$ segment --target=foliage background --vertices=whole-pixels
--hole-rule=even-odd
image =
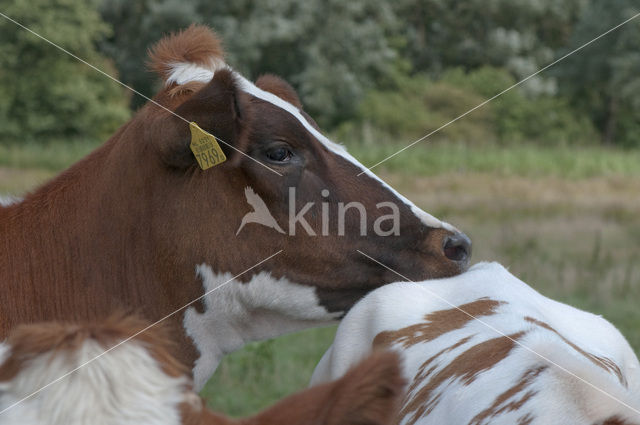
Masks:
[[[296,87],[307,109],[323,128],[350,143],[385,143],[412,139],[436,128],[640,11],[634,0],[473,0],[462,2],[454,0],[327,0],[239,0],[234,2],[202,0],[32,0],[0,0],[2,11],[150,97],[155,93],[157,83],[145,67],[147,48],[164,35],[195,22],[211,25],[225,41],[229,63],[253,79],[266,72],[281,75]],[[634,21],[470,115],[461,125],[444,131],[435,138],[471,143],[605,144],[626,147],[638,146],[640,83],[640,21]],[[80,139],[101,140],[145,100],[126,91],[93,71],[3,19],[0,29],[0,143]]]

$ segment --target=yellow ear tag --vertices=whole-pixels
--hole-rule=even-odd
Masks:
[[[214,136],[201,129],[195,122],[190,122],[191,137],[191,142],[190,147],[201,169],[204,170],[220,164],[227,159]]]

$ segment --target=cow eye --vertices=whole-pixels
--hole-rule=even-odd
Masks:
[[[278,162],[286,162],[291,159],[293,155],[290,149],[284,146],[280,146],[268,149],[265,154],[271,161]]]

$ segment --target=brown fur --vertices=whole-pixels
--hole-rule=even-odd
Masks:
[[[548,366],[539,366],[524,373],[519,382],[515,385],[505,391],[497,397],[492,405],[474,417],[471,421],[469,425],[481,425],[486,423],[488,419],[498,416],[508,411],[515,411],[519,409],[532,397],[537,393],[529,388],[530,386],[538,376],[548,368]]]
[[[442,356],[469,342],[475,335],[469,335],[433,354],[421,364],[412,380],[398,420],[408,419],[407,425],[414,424],[430,414],[440,402],[443,387],[447,382],[458,380],[464,385],[472,383],[480,373],[491,369],[510,354],[516,344],[528,331],[508,335],[479,343],[467,349],[447,364],[437,363]],[[414,345],[431,341],[445,334],[462,328],[474,318],[496,314],[496,309],[505,302],[482,298],[455,308],[431,312],[424,317],[424,322],[393,331],[385,331],[378,334],[373,341],[373,348],[408,348]],[[491,405],[470,420],[469,425],[487,424],[507,412],[518,411],[526,403],[536,396],[537,391],[531,388],[537,378],[547,371],[548,365],[534,367],[524,373],[516,383],[498,395]],[[555,333],[568,345],[599,367],[617,376],[621,384],[626,387],[627,383],[620,369],[612,360],[588,353],[566,338],[548,324],[531,317],[524,317],[525,321]],[[518,418],[517,425],[528,425],[536,419],[530,412]],[[596,425],[625,425],[628,423],[614,416]],[[436,372],[439,366],[443,368]]]
[[[533,421],[536,418],[529,414],[526,414],[518,419],[518,421],[517,425],[530,425]]]
[[[192,94],[196,92],[205,86],[205,83],[197,81],[193,81],[180,85],[176,85],[170,88],[167,93],[170,98],[178,97]]]
[[[169,36],[162,39],[149,51],[149,59],[148,66],[164,80],[168,78],[171,72],[171,65],[175,63],[194,63],[213,70],[214,64],[213,59],[222,61],[224,58],[224,53],[221,42],[217,35],[209,28],[204,26],[193,24],[185,30],[174,33]]]
[[[7,381],[14,378],[26,362],[38,356],[46,355],[65,356],[70,360],[70,354],[79,349],[88,339],[98,342],[101,347],[107,350],[124,340],[133,336],[132,343],[142,344],[160,364],[165,374],[175,377],[188,373],[188,369],[174,358],[169,352],[174,345],[171,341],[166,327],[161,323],[148,329],[149,323],[136,316],[119,313],[112,315],[105,320],[84,325],[58,322],[49,322],[27,325],[19,325],[11,333],[6,342],[11,348],[11,355],[0,367],[0,381]]]
[[[588,359],[597,366],[610,373],[613,373],[624,387],[628,386],[626,379],[623,375],[619,366],[610,359],[605,357],[600,357],[587,352],[569,340],[548,324],[531,317],[525,317],[526,321],[548,330],[554,333],[558,336],[568,345],[576,351]]]
[[[398,355],[391,352],[379,352],[372,355],[353,368],[337,381],[317,386],[290,397],[243,423],[248,425],[309,424],[313,423],[331,425],[382,425],[391,423],[397,413],[399,399],[402,395],[405,382],[401,375]]]
[[[363,257],[357,249],[383,261],[389,267],[413,280],[458,275],[467,265],[447,259],[443,251],[443,241],[451,232],[426,227],[406,205],[399,203],[400,236],[360,236],[358,213],[347,213],[344,236],[336,235],[338,203],[356,200],[366,207],[369,230],[377,218],[390,212],[376,209],[377,203],[398,200],[378,182],[366,176],[355,177],[360,169],[326,149],[287,112],[240,90],[231,71],[217,70],[209,83],[163,88],[153,99],[179,116],[150,103],[142,108],[102,146],[49,182],[26,196],[23,202],[0,209],[0,340],[17,324],[53,320],[72,321],[101,319],[119,310],[137,311],[147,320],[156,321],[203,295],[203,283],[195,274],[195,265],[205,263],[218,273],[240,274],[281,249],[282,253],[237,278],[246,284],[256,272],[269,272],[272,276],[315,288],[320,304],[331,312],[345,313],[366,292],[397,279],[397,274]],[[304,216],[318,233],[321,202],[328,203],[331,233],[327,236],[310,236],[299,228],[295,236],[282,235],[267,227],[253,224],[235,236],[243,215],[251,211],[243,192],[248,185],[257,192],[278,222],[284,225],[289,218],[288,187],[296,188],[296,211],[312,200],[316,205]],[[201,61],[212,54],[221,55],[217,39],[203,27],[194,27],[161,41],[151,57],[156,69],[165,73],[163,66],[177,59]],[[190,120],[217,137],[229,161],[205,171],[199,168],[190,149]],[[191,366],[199,354],[183,328],[183,315],[181,311],[166,320],[175,346],[173,354]],[[264,152],[274,141],[287,143],[296,154],[295,163],[268,165],[283,175],[278,176],[230,147],[267,162]],[[328,200],[319,196],[323,188],[331,191]]]
[[[507,357],[519,339],[523,336],[525,332],[520,332],[512,335],[496,338],[482,342],[466,350],[434,376],[422,387],[407,400],[402,408],[399,417],[404,418],[409,417],[408,425],[414,424],[421,418],[429,414],[435,407],[439,401],[436,391],[443,383],[452,380],[458,379],[465,385],[472,383],[479,374],[490,369]]]
[[[636,425],[632,423],[620,418],[616,416],[616,417],[609,418],[602,422],[596,425]]]
[[[204,402],[188,388],[185,389],[185,401],[179,406],[184,425],[305,425],[309,424],[328,425],[390,425],[398,410],[405,382],[401,376],[399,355],[391,352],[380,352],[372,355],[351,370],[341,379],[300,392],[285,399],[253,417],[237,420],[231,419],[207,409]],[[163,371],[173,377],[187,374],[186,369],[169,355],[170,342],[161,326],[148,328],[150,323],[138,318],[121,315],[114,315],[105,321],[87,325],[55,323],[46,323],[20,326],[12,332],[7,342],[11,348],[11,355],[0,368],[0,382],[15,379],[23,362],[42,356],[68,356],[89,339],[96,341],[106,350],[144,329],[149,328],[126,343],[141,344],[158,361]]]
[[[279,77],[270,74],[266,74],[258,78],[256,82],[256,86],[264,90],[272,93],[302,110],[302,104],[297,94],[291,85]]]
[[[426,379],[434,372],[438,365],[437,360],[444,354],[452,351],[468,342],[473,337],[468,336],[443,349],[426,360],[418,369],[418,371],[413,380],[409,388],[409,392],[412,393],[419,387],[422,382]]]
[[[419,343],[431,341],[444,334],[461,328],[475,318],[483,316],[489,316],[495,314],[497,309],[503,302],[483,298],[451,309],[435,311],[426,315],[423,323],[419,323],[396,331],[388,331],[382,332],[375,337],[373,343],[373,347],[390,347],[394,344],[400,344],[404,349]]]

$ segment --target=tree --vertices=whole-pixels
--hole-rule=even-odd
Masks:
[[[399,0],[394,3],[394,11],[405,24],[398,35],[407,39],[400,55],[410,58],[414,72],[426,72],[432,75],[439,75],[448,68],[461,67],[468,72],[486,65],[506,69],[517,79],[526,77],[553,60],[554,50],[566,43],[577,14],[586,0],[568,0],[560,3],[555,0]],[[532,94],[552,93],[555,87],[552,81],[542,76],[530,80],[524,88]]]
[[[70,137],[96,139],[105,137],[126,119],[129,114],[126,104],[127,97],[121,87],[85,65],[9,21],[2,19],[0,23],[0,137],[5,143],[35,139],[62,139]],[[4,13],[55,43],[111,74],[116,73],[108,60],[99,55],[95,47],[96,41],[109,31],[92,4],[82,0],[34,0],[27,2],[16,0],[10,0],[3,5]]]
[[[265,73],[274,73],[288,80],[299,92],[306,107],[322,125],[330,125],[351,118],[366,91],[381,84],[398,69],[397,55],[387,38],[389,31],[398,23],[386,0],[377,0],[344,2],[340,0],[276,0],[264,1],[248,0],[226,1],[194,0],[103,0],[100,9],[103,17],[115,30],[101,45],[101,50],[114,59],[124,82],[147,95],[154,92],[154,77],[145,70],[146,50],[166,33],[186,27],[192,23],[208,24],[221,35],[228,54],[228,62],[251,79]],[[133,106],[139,105],[142,101],[133,97]]]
[[[559,65],[556,72],[562,93],[570,98],[574,107],[588,113],[602,134],[603,143],[640,146],[640,116],[637,112],[640,108],[640,18],[605,36]],[[627,19],[640,11],[638,4],[632,0],[592,0],[588,8],[584,9],[571,37],[571,46],[582,45]]]
[[[100,48],[101,52],[113,59],[118,69],[119,74],[122,81],[148,97],[152,97],[157,88],[155,76],[146,70],[147,50],[164,35],[187,27],[191,24],[201,22],[200,16],[195,11],[196,2],[192,0],[161,0],[157,1],[145,0],[102,0],[99,9],[102,17],[114,30],[100,41]],[[134,95],[131,99],[131,105],[134,109],[147,101],[140,96]]]
[[[123,81],[149,96],[153,95],[155,78],[145,68],[147,48],[165,34],[197,22],[209,25],[219,33],[227,50],[227,62],[251,79],[265,73],[274,73],[288,80],[298,91],[306,108],[323,127],[333,129],[348,121],[362,118],[360,105],[371,91],[402,92],[406,87],[406,75],[438,82],[455,68],[467,76],[486,67],[508,71],[506,81],[514,82],[530,75],[568,51],[612,27],[634,12],[633,0],[452,0],[305,0],[239,0],[229,1],[195,0],[101,0],[101,16],[115,28],[100,44],[101,51],[114,59]],[[557,128],[572,126],[563,137],[569,143],[592,134],[592,125],[583,125],[585,115],[594,121],[605,141],[626,144],[639,143],[631,137],[638,132],[638,114],[633,114],[638,102],[638,23],[633,23],[515,89],[522,97],[517,110],[505,108],[511,118],[497,130],[501,138],[515,134],[515,127],[530,123],[530,129],[523,132],[523,139],[533,132],[540,138],[546,137],[523,116],[534,112],[525,103],[559,107],[542,121]],[[490,97],[507,87],[489,84],[494,91],[483,90],[483,96]],[[145,101],[135,95],[132,99],[134,108]]]
[[[353,117],[359,102],[368,90],[383,84],[396,72],[401,64],[389,38],[391,30],[399,24],[387,0],[352,1],[346,2],[339,0],[274,0],[268,1],[240,0],[232,2],[213,2],[201,0],[197,11],[203,16],[203,21],[212,25],[223,37],[229,53],[229,62],[250,77],[256,77],[265,73],[274,73],[287,79],[298,91],[305,106],[321,125],[330,126]]]

